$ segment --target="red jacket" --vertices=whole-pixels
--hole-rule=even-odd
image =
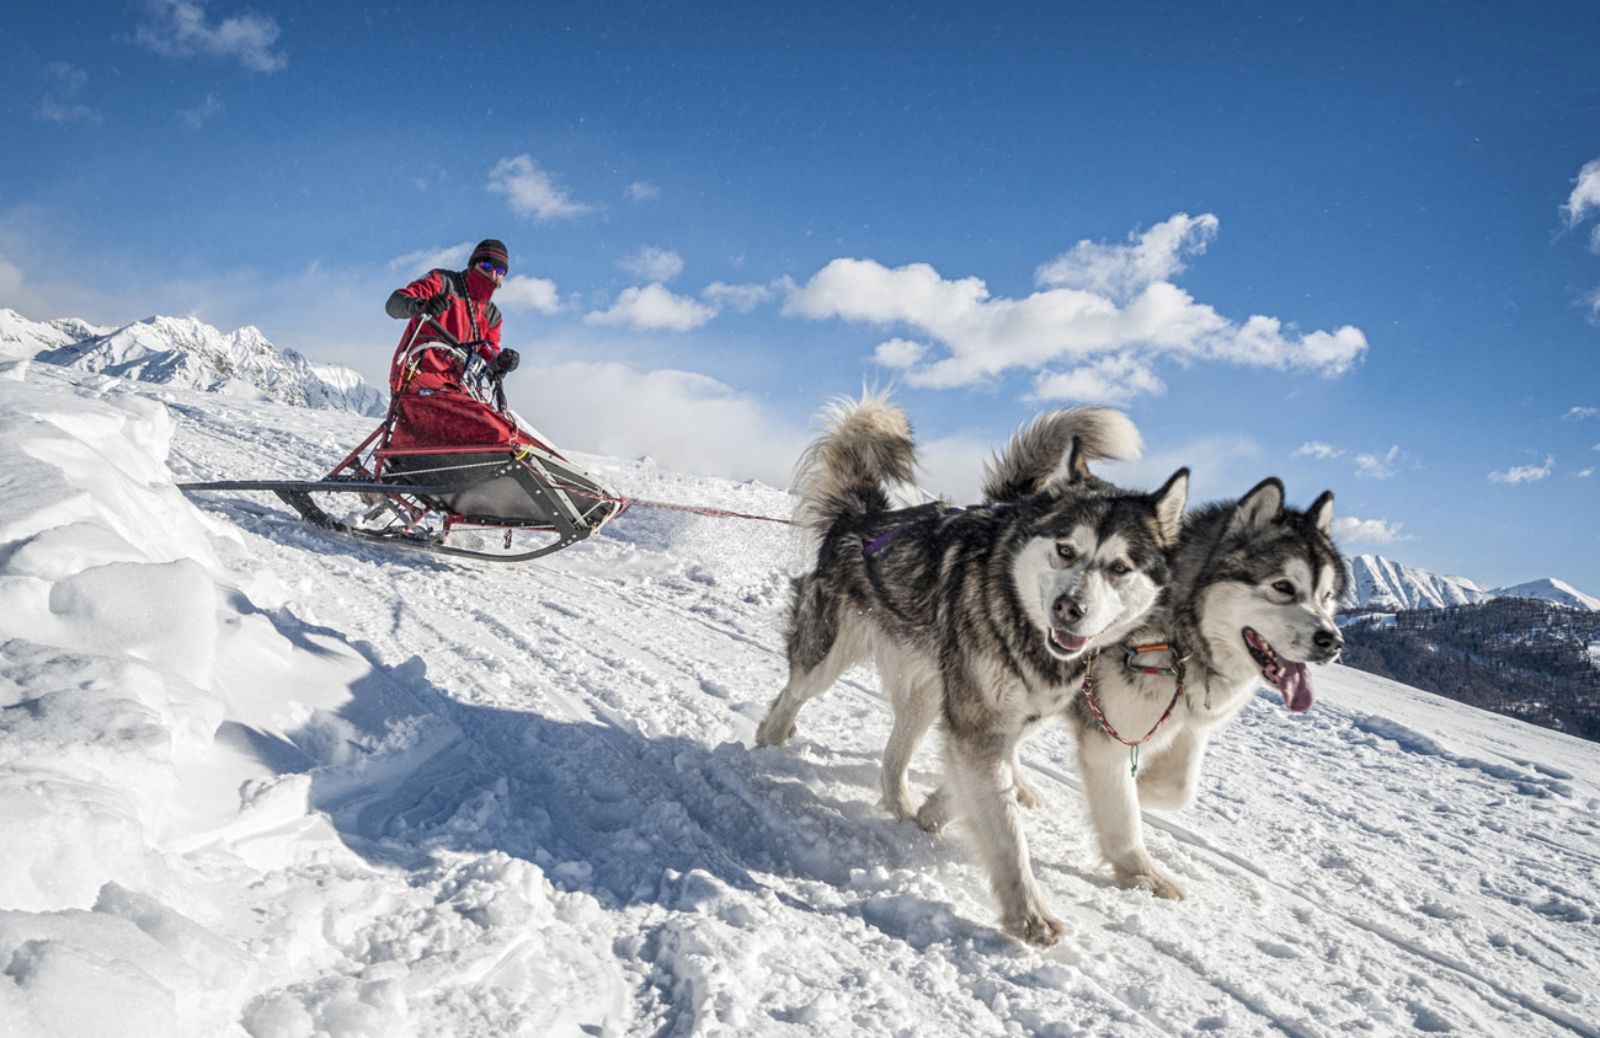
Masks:
[[[394,316],[404,316],[408,299],[427,299],[442,293],[450,295],[450,306],[434,320],[461,343],[475,343],[476,352],[487,362],[492,362],[500,353],[501,313],[490,299],[496,286],[492,281],[475,270],[457,271],[436,269],[391,294],[387,310]],[[462,375],[459,367],[445,350],[429,349],[411,352],[415,370],[409,375],[404,361],[408,345],[420,319],[412,318],[407,324],[391,365],[390,390],[395,394],[452,385],[459,386]],[[436,333],[425,325],[417,336],[417,342],[442,341]]]

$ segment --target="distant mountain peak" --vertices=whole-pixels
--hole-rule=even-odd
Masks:
[[[292,405],[381,416],[385,408],[385,397],[352,370],[329,365],[315,365],[295,350],[277,347],[254,325],[226,333],[197,318],[155,315],[112,329],[99,328],[74,318],[45,323],[30,321],[13,311],[0,309],[0,356],[31,356],[39,361],[122,378],[232,395],[252,395]]]
[[[1343,608],[1394,611],[1443,608],[1484,602],[1497,598],[1526,598],[1543,600],[1574,608],[1600,611],[1600,601],[1555,578],[1546,578],[1512,586],[1486,589],[1465,577],[1445,576],[1399,563],[1374,554],[1360,554],[1348,557],[1350,581]]]

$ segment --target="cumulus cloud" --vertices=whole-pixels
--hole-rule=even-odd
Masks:
[[[1328,443],[1319,441],[1308,441],[1292,452],[1292,456],[1299,457],[1311,457],[1321,460],[1331,460],[1339,458],[1344,454],[1342,450]]]
[[[755,284],[751,283],[731,284],[718,281],[710,284],[702,292],[702,297],[720,309],[730,309],[740,313],[750,313],[757,306],[773,299],[779,290],[772,285]]]
[[[197,56],[237,60],[244,68],[258,72],[275,72],[287,66],[286,56],[272,49],[280,34],[279,26],[272,18],[249,11],[212,23],[207,14],[203,0],[146,0],[144,19],[135,31],[135,41],[163,57],[181,59]]]
[[[209,94],[197,105],[191,108],[180,110],[179,115],[180,120],[191,129],[198,130],[209,120],[222,112],[224,108],[223,102],[213,94]]]
[[[505,196],[512,210],[516,215],[542,221],[579,217],[593,211],[593,206],[573,200],[554,178],[526,153],[501,160],[491,169],[487,186],[489,191]]]
[[[1583,221],[1600,209],[1600,157],[1586,163],[1580,171],[1572,191],[1562,209],[1569,226],[1574,226]]]
[[[710,376],[683,370],[642,370],[623,364],[571,361],[529,369],[526,361],[512,388],[515,406],[537,419],[537,425],[565,447],[616,457],[650,456],[666,469],[716,476],[757,479],[774,486],[788,486],[795,459],[809,437],[805,429],[776,418],[765,402],[738,392]],[[605,421],[596,422],[596,414],[606,415]]]
[[[1170,280],[1185,269],[1184,257],[1202,253],[1216,234],[1220,222],[1212,213],[1193,217],[1180,213],[1140,235],[1130,235],[1128,245],[1117,245],[1081,240],[1072,249],[1038,268],[1035,277],[1040,287],[1080,289],[1125,302],[1153,283]]]
[[[924,344],[911,340],[900,338],[893,338],[878,344],[874,351],[874,361],[881,366],[898,369],[911,367],[919,361],[926,352],[927,348]]]
[[[1040,373],[1027,399],[1037,402],[1058,401],[1076,401],[1107,404],[1123,404],[1140,395],[1160,395],[1165,392],[1165,386],[1144,361],[1132,355],[1122,354],[1105,357],[1093,363],[1066,372]]]
[[[1502,471],[1491,472],[1488,476],[1489,481],[1512,485],[1543,480],[1552,474],[1554,467],[1554,459],[1552,455],[1547,455],[1544,463],[1540,465],[1515,466]]]
[[[413,276],[419,276],[433,269],[462,269],[469,259],[474,242],[462,242],[454,245],[428,250],[421,250],[403,255],[390,261],[388,265],[391,269]]]
[[[560,300],[555,282],[549,279],[520,275],[513,275],[508,277],[494,295],[495,302],[503,309],[510,311],[531,311],[547,314],[556,313],[560,308]]]
[[[1396,444],[1383,453],[1367,452],[1359,453],[1354,456],[1355,473],[1358,478],[1385,480],[1392,478],[1397,472],[1396,463],[1404,457],[1401,450]]]
[[[1572,421],[1581,421],[1592,417],[1600,413],[1600,408],[1584,406],[1573,406],[1562,416],[1563,420]]]
[[[642,180],[630,183],[624,193],[629,200],[636,202],[654,201],[660,197],[660,189],[654,184]]]
[[[669,282],[682,273],[685,265],[681,255],[673,251],[651,246],[646,246],[618,261],[618,267],[645,281],[660,282]]]
[[[1574,474],[1576,478],[1586,479],[1592,477],[1594,470],[1591,466],[1587,468],[1579,469]]]
[[[610,309],[588,313],[584,318],[587,323],[630,327],[636,330],[662,330],[687,331],[702,326],[716,316],[717,310],[692,298],[675,295],[659,282],[640,287],[631,287],[623,291]]]
[[[1038,271],[1042,289],[1022,298],[994,297],[979,277],[947,279],[925,262],[890,268],[869,259],[836,258],[788,294],[782,313],[813,320],[836,319],[888,327],[901,326],[944,347],[942,356],[930,354],[905,374],[908,384],[934,389],[971,385],[1016,368],[1036,372],[1035,397],[1055,399],[1086,385],[1101,399],[1123,400],[1163,390],[1152,364],[1158,358],[1224,362],[1283,370],[1309,370],[1331,378],[1347,371],[1368,349],[1364,333],[1352,326],[1300,335],[1276,318],[1258,315],[1234,323],[1163,278],[1181,270],[1183,257],[1197,253],[1216,230],[1216,218],[1179,215],[1125,245],[1081,244]]]
[[[1332,530],[1333,539],[1342,545],[1385,545],[1414,539],[1401,531],[1402,523],[1378,519],[1364,519],[1348,516],[1337,516],[1334,520]]]

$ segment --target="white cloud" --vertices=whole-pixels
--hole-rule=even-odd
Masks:
[[[874,362],[881,366],[898,369],[911,367],[919,361],[926,352],[927,347],[922,343],[901,338],[893,338],[878,344],[873,353]]]
[[[1516,466],[1503,471],[1491,472],[1487,478],[1494,483],[1517,484],[1542,480],[1548,477],[1554,470],[1554,457],[1548,454],[1543,465]]]
[[[779,290],[775,286],[749,283],[733,284],[718,281],[710,284],[702,292],[702,297],[720,309],[730,309],[740,313],[750,313],[757,306],[773,299]]]
[[[1308,441],[1292,452],[1292,456],[1298,457],[1305,456],[1312,457],[1322,460],[1332,460],[1341,457],[1343,453],[1339,448],[1325,442],[1317,441]]]
[[[566,362],[529,369],[526,361],[510,387],[514,404],[563,447],[617,457],[651,456],[664,469],[735,478],[755,478],[776,487],[788,486],[793,466],[809,436],[804,429],[775,418],[769,406],[701,373],[671,369],[644,371],[619,363]]]
[[[1574,187],[1568,200],[1562,208],[1569,226],[1574,226],[1586,219],[1593,213],[1600,209],[1600,159],[1594,159],[1584,165],[1580,171]]]
[[[1040,398],[1062,396],[1079,383],[1096,389],[1103,398],[1125,399],[1163,389],[1152,363],[1158,358],[1219,361],[1284,370],[1310,370],[1332,378],[1347,371],[1368,349],[1364,333],[1351,326],[1299,335],[1287,330],[1279,319],[1259,315],[1234,323],[1167,281],[1150,279],[1181,269],[1181,258],[1211,234],[1214,218],[1190,218],[1181,214],[1129,245],[1081,246],[1039,271],[1041,282],[1060,283],[1019,299],[993,297],[980,278],[946,279],[925,262],[890,269],[870,259],[836,258],[787,295],[783,314],[817,320],[834,318],[880,326],[904,326],[944,347],[943,356],[930,356],[908,371],[909,384],[932,388],[950,388],[977,383],[1015,368],[1043,373],[1035,392]],[[1060,364],[1069,368],[1062,376],[1049,369]]]
[[[489,172],[488,191],[506,196],[513,213],[539,221],[578,217],[593,211],[594,206],[574,201],[549,173],[527,154],[501,159]]]
[[[494,300],[503,309],[511,311],[533,311],[545,314],[555,314],[560,308],[560,300],[555,282],[548,279],[513,274],[495,291]]]
[[[146,16],[135,32],[134,40],[163,57],[179,59],[197,56],[238,60],[245,69],[260,72],[279,71],[287,65],[286,56],[271,49],[280,35],[278,24],[271,18],[248,11],[213,24],[208,19],[203,0],[146,0]]]
[[[180,120],[191,129],[198,130],[209,120],[224,110],[224,103],[213,94],[208,94],[199,104],[192,108],[180,110],[179,115]]]
[[[1142,360],[1130,354],[1106,356],[1091,364],[1066,372],[1043,372],[1036,378],[1034,386],[1027,398],[1032,401],[1076,401],[1109,404],[1123,404],[1140,395],[1162,395],[1166,386]],[[914,375],[909,381],[916,383]]]
[[[87,87],[88,73],[66,62],[52,62],[46,66],[46,74],[49,81],[48,95],[35,108],[34,114],[35,120],[60,124],[79,123],[100,124],[103,120],[101,113],[87,105],[74,100]]]
[[[1591,467],[1578,470],[1574,473],[1575,477],[1585,479],[1590,478],[1593,474],[1595,470]]]
[[[586,314],[585,321],[592,324],[627,326],[637,330],[663,330],[686,331],[702,326],[716,316],[717,310],[691,298],[675,295],[662,284],[653,283],[642,287],[631,287],[623,291],[610,309]]]
[[[1395,465],[1404,456],[1397,444],[1381,454],[1370,452],[1357,453],[1354,457],[1355,473],[1358,478],[1385,480],[1393,477],[1396,473]]]
[[[403,255],[392,260],[388,264],[389,268],[413,276],[419,276],[433,269],[462,269],[470,257],[474,242],[462,242],[457,244],[432,250],[421,250]]]
[[[1128,245],[1115,245],[1081,240],[1069,251],[1039,267],[1034,277],[1040,287],[1081,289],[1103,296],[1126,301],[1153,283],[1170,280],[1185,269],[1184,256],[1202,253],[1216,234],[1220,222],[1212,213],[1193,217],[1179,213],[1139,236],[1130,235]]]
[[[51,98],[46,98],[40,102],[35,111],[35,118],[39,121],[60,124],[82,123],[97,124],[104,122],[100,112],[83,104]]]
[[[660,189],[654,184],[644,181],[633,181],[625,190],[625,196],[632,201],[637,202],[653,201],[660,197]]]
[[[1361,519],[1349,516],[1337,516],[1333,521],[1332,535],[1337,542],[1343,545],[1385,545],[1413,539],[1412,535],[1401,533],[1402,523],[1378,519]]]
[[[1573,406],[1562,416],[1563,420],[1574,421],[1579,421],[1587,419],[1600,413],[1600,408],[1585,406]]]
[[[646,246],[618,261],[618,266],[642,280],[656,282],[669,282],[682,273],[685,265],[682,256],[674,251],[652,246]]]

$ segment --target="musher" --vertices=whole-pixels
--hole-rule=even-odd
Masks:
[[[515,424],[466,388],[469,382],[465,368],[480,359],[492,374],[502,377],[517,368],[520,357],[515,349],[501,347],[501,313],[490,298],[508,274],[508,253],[502,241],[486,238],[474,248],[465,271],[436,269],[392,293],[385,306],[390,317],[410,320],[391,364],[390,389],[397,412],[390,447],[514,443],[521,437]],[[463,358],[426,325],[416,326],[430,317],[476,356]]]

